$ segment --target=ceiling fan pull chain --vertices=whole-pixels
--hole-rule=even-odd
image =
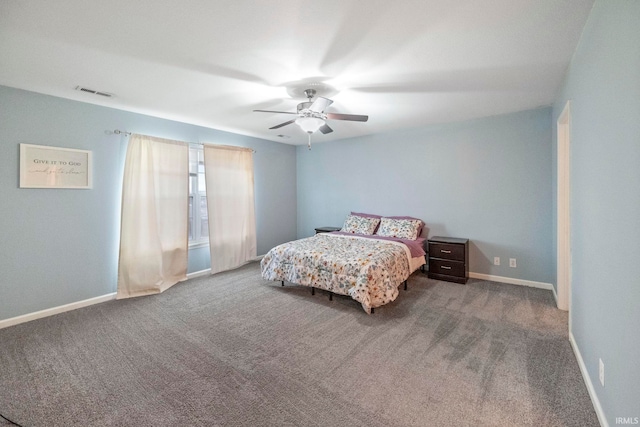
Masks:
[[[311,150],[311,133],[308,133],[308,150]]]

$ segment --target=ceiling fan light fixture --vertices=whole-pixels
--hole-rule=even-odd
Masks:
[[[316,132],[319,128],[325,124],[324,120],[314,117],[310,117],[306,116],[304,117],[300,117],[295,120],[295,123],[299,126],[306,132],[310,134]]]

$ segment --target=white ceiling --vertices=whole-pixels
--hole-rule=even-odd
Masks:
[[[368,123],[329,121],[334,133],[313,135],[314,143],[362,135],[489,116],[552,104],[594,0],[228,0],[54,0],[1,0],[0,5],[0,84],[291,144],[306,144],[306,135],[294,124],[275,130],[267,129],[292,117],[284,114],[253,113],[253,108],[294,112],[299,101],[288,96],[287,87],[305,82],[324,82],[336,88],[333,105],[326,111],[369,115]],[[73,90],[77,85],[115,94],[111,99]]]

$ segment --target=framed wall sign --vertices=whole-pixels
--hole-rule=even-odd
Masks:
[[[20,144],[20,188],[55,188],[78,189],[92,189],[92,151],[26,144]]]

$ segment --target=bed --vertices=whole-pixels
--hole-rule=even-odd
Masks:
[[[370,221],[367,226],[353,226],[353,213],[348,216],[340,232],[324,233],[282,244],[271,249],[261,261],[261,274],[265,280],[285,282],[312,287],[312,294],[316,288],[329,291],[331,296],[335,294],[347,295],[360,303],[365,312],[372,313],[374,309],[395,300],[399,293],[399,286],[404,283],[406,290],[406,281],[413,272],[425,264],[424,238],[418,237],[421,229],[422,221],[409,217],[394,217],[385,222],[383,217],[377,217],[378,221]],[[398,224],[405,225],[409,220],[414,230],[408,233],[398,232]],[[396,226],[391,233],[383,226],[390,222]]]

